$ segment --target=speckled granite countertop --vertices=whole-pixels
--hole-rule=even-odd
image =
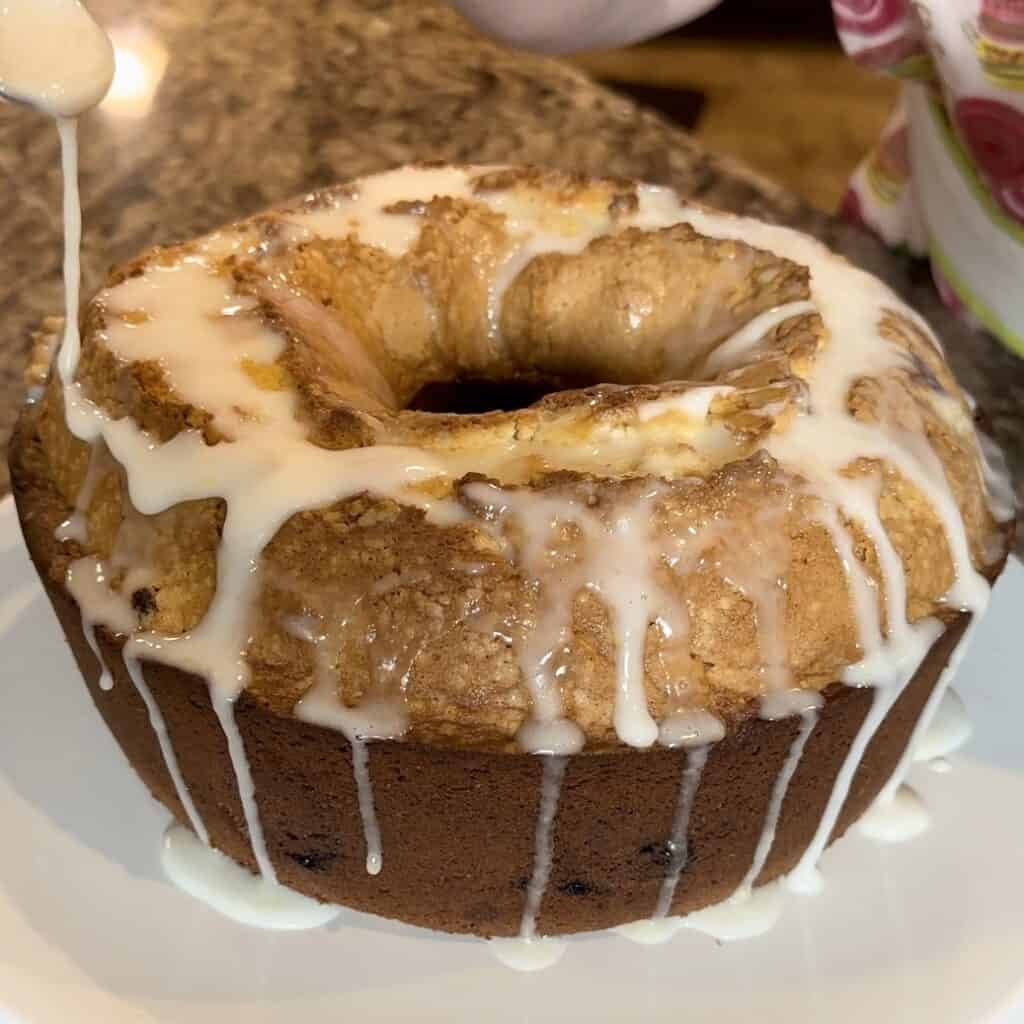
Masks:
[[[987,414],[1016,471],[1019,495],[1024,495],[1024,362],[953,321],[938,304],[926,274],[726,158],[711,155],[680,130],[597,86],[563,63],[503,51],[483,40],[441,4],[376,0],[161,0],[92,0],[89,6],[136,62],[123,94],[83,120],[82,175],[85,232],[84,291],[95,289],[105,268],[151,244],[187,237],[306,189],[413,159],[538,162],[599,174],[627,175],[664,183],[723,208],[782,221],[809,230],[892,283],[937,327],[960,377]],[[58,146],[54,126],[38,115],[7,107],[0,111],[0,178],[4,182],[0,228],[0,438],[6,439],[23,393],[21,377],[30,329],[45,315],[61,310]],[[7,487],[5,466],[0,469],[0,495]]]

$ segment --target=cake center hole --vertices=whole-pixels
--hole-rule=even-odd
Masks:
[[[552,379],[532,378],[497,380],[482,378],[461,379],[428,383],[420,389],[408,404],[406,408],[425,412],[459,414],[478,414],[496,411],[511,411],[526,408],[548,394],[572,388],[584,387],[593,382],[564,381]]]

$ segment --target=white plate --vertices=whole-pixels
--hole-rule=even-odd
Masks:
[[[1020,675],[1024,567],[1011,563],[961,671],[959,686],[975,723],[974,738],[945,775],[920,766],[911,780],[931,809],[933,827],[920,839],[900,845],[878,845],[852,834],[823,858],[827,889],[818,897],[789,897],[780,925],[767,936],[722,947],[699,933],[683,932],[664,946],[641,947],[612,934],[573,940],[557,968],[524,976],[499,965],[484,942],[443,936],[351,913],[319,932],[265,933],[233,924],[175,889],[161,875],[157,854],[167,815],[144,792],[95,713],[21,545],[12,503],[0,507],[0,1021],[206,1024],[317,1021],[712,1021],[721,1024],[1024,1022],[1024,693]]]

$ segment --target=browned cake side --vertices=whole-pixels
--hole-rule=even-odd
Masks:
[[[15,495],[28,546],[102,716],[155,797],[237,862],[317,898],[435,928],[486,935],[553,934],[612,926],[652,914],[684,856],[672,842],[689,779],[696,785],[685,865],[670,911],[696,910],[809,862],[867,808],[895,769],[972,609],[980,613],[1009,548],[967,403],[928,328],[886,288],[805,237],[689,204],[667,190],[527,168],[413,167],[325,190],[180,246],[153,250],[117,269],[81,313],[81,356],[67,380],[50,372],[38,403],[24,410],[10,454]],[[443,397],[511,383],[527,401],[473,409]],[[141,696],[149,685],[172,740],[163,753]],[[90,645],[93,629],[114,685],[106,691]],[[382,833],[383,871],[378,868],[372,802]],[[908,686],[905,672],[939,636]]]
[[[438,749],[404,742],[373,742],[369,753],[387,868],[377,877],[366,873],[363,835],[348,744],[339,733],[274,714],[243,693],[236,714],[249,756],[270,856],[283,884],[320,899],[430,928],[483,935],[515,935],[531,870],[542,767],[536,756]],[[668,860],[668,843],[685,754],[679,750],[624,751],[578,755],[569,762],[554,837],[553,871],[538,921],[538,932],[552,934],[610,927],[653,912]],[[679,915],[722,900],[736,889],[752,861],[773,787],[800,722],[795,717],[770,723],[753,715],[713,746],[690,819],[688,862],[671,905]],[[53,530],[68,511],[45,480],[31,474],[32,426],[24,417],[12,450],[12,476],[27,543],[96,705],[128,759],[155,797],[187,825],[144,706],[124,670],[120,640],[100,630],[100,644],[115,681],[112,691],[98,689],[99,668],[85,640],[78,607],[48,572],[55,549]],[[190,792],[216,846],[254,871],[255,866],[222,730],[211,708],[206,682],[170,667],[148,662],[144,672],[164,716]],[[836,685],[825,690],[826,703],[784,800],[778,832],[759,882],[767,882],[792,869],[814,834],[841,764],[871,703],[872,690]],[[831,838],[838,838],[865,811],[895,768],[925,702],[968,620],[962,615],[948,627],[871,741]]]

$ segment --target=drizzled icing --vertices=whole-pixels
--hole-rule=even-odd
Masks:
[[[126,670],[134,686],[144,703],[151,727],[158,740],[159,746],[177,795],[184,809],[190,825],[196,837],[204,844],[209,844],[208,833],[204,823],[198,812],[184,778],[161,711],[145,679],[143,667],[139,659],[125,655],[124,662]]]
[[[80,350],[78,320],[80,269],[81,214],[78,185],[77,117],[100,102],[110,86],[114,71],[114,52],[110,40],[79,0],[6,0],[0,11],[0,94],[38,108],[55,117],[60,137],[63,182],[65,319],[64,334],[58,365],[62,380],[70,381]]]
[[[544,754],[540,756],[542,768],[539,804],[534,837],[533,866],[527,888],[518,936],[513,939],[502,938],[490,940],[491,948],[502,963],[516,970],[529,971],[544,969],[558,961],[565,949],[565,943],[555,939],[537,936],[537,922],[551,870],[554,842],[554,828],[568,759],[566,755]]]
[[[974,618],[967,626],[965,632],[939,677],[912,732],[910,739],[892,776],[880,792],[877,803],[889,802],[906,780],[914,761],[941,757],[958,748],[969,736],[970,724],[959,698],[950,688],[974,635],[978,619]]]
[[[72,562],[67,571],[65,582],[69,592],[81,609],[83,633],[99,665],[100,670],[99,685],[102,690],[110,690],[113,685],[112,678],[102,656],[95,631],[101,624],[118,633],[129,633],[136,628],[137,620],[128,601],[108,584],[109,569],[103,561],[94,557],[85,557]]]
[[[56,118],[74,118],[98,104],[106,93],[113,78],[114,56],[111,41],[79,0],[5,0],[0,12],[0,94],[39,109]]]
[[[417,507],[438,526],[465,520],[466,513],[454,500],[430,498],[420,485],[481,470],[501,480],[501,457],[471,466],[461,457],[391,444],[333,452],[310,445],[292,391],[259,388],[248,370],[274,364],[284,343],[214,269],[230,253],[255,254],[243,236],[227,233],[208,237],[174,266],[155,265],[107,290],[100,300],[108,315],[103,342],[119,358],[156,360],[178,396],[209,413],[212,428],[231,443],[210,444],[195,430],[161,444],[126,417],[115,421],[76,383],[78,216],[73,122],[60,121],[65,177],[67,323],[58,364],[68,428],[76,437],[108,452],[123,469],[134,509],[157,514],[185,501],[215,497],[226,502],[214,600],[197,626],[181,636],[141,632],[121,592],[108,587],[108,569],[95,557],[77,560],[67,574],[90,644],[98,624],[125,635],[124,660],[146,706],[180,798],[197,836],[206,832],[191,801],[158,708],[145,683],[141,661],[158,661],[204,676],[226,737],[254,857],[267,884],[277,879],[262,832],[257,796],[233,708],[250,680],[245,648],[261,552],[291,515],[365,493]],[[512,243],[487,283],[489,330],[498,337],[503,297],[520,272],[539,253],[580,253],[593,238],[632,226],[651,230],[686,223],[709,238],[743,240],[810,268],[810,299],[768,310],[722,341],[705,360],[705,374],[737,367],[768,332],[789,319],[817,312],[829,338],[807,383],[810,399],[784,429],[765,436],[762,447],[814,497],[846,574],[863,658],[842,677],[851,685],[875,685],[871,707],[842,766],[818,829],[793,876],[794,884],[809,885],[868,743],[940,629],[934,619],[908,623],[904,567],[880,519],[878,480],[843,474],[857,459],[877,459],[896,470],[927,499],[944,532],[956,574],[945,603],[978,614],[987,600],[988,586],[972,564],[966,531],[941,463],[919,429],[857,422],[845,407],[851,382],[899,363],[903,353],[879,333],[883,312],[894,308],[929,333],[885,286],[794,231],[685,206],[668,190],[643,187],[636,210],[612,221],[607,212],[542,225],[513,197],[499,191],[472,196],[505,217]],[[661,743],[687,747],[671,841],[673,856],[654,913],[664,918],[685,860],[687,821],[720,725],[688,719],[684,700],[659,723],[651,713],[645,686],[645,646],[650,625],[686,638],[687,608],[667,616],[655,569],[684,570],[714,545],[714,524],[683,551],[669,551],[651,526],[662,484],[597,511],[575,499],[475,483],[467,496],[517,523],[520,564],[538,586],[538,622],[516,642],[532,712],[519,737],[524,749],[544,755],[533,868],[523,913],[522,938],[533,939],[550,867],[555,821],[567,756],[580,750],[584,735],[561,708],[557,662],[571,635],[572,603],[580,589],[592,592],[608,609],[615,646],[614,732],[621,742],[638,747]],[[746,901],[770,851],[785,795],[817,720],[819,695],[793,697],[785,630],[785,553],[768,550],[751,565],[730,564],[727,544],[715,565],[753,605],[757,617],[764,718],[799,715],[796,735],[773,789],[757,851],[735,900]],[[415,243],[423,221],[412,212],[386,211],[396,201],[425,201],[437,195],[469,197],[472,169],[403,170],[357,183],[354,194],[326,208],[288,215],[288,230],[294,239],[353,235],[395,256]],[[320,634],[310,632],[316,670],[312,688],[296,709],[297,717],[341,730],[350,744],[371,874],[383,864],[365,741],[402,735],[405,721],[393,705],[344,708],[337,699],[331,666],[320,656]],[[704,386],[639,408],[641,423],[680,413],[701,429],[715,399],[730,395],[729,385]],[[887,613],[883,634],[873,583],[854,553],[847,522],[856,523],[876,551]],[[550,534],[572,526],[581,542],[571,565],[550,573]],[[82,542],[93,468],[62,536]],[[777,520],[764,530],[770,543],[782,540]],[[982,452],[978,469],[993,475]],[[62,117],[80,110],[51,107]]]
[[[157,358],[178,392],[209,412],[214,427],[234,443],[209,446],[191,432],[157,446],[128,419],[110,420],[72,381],[64,387],[68,425],[82,440],[104,443],[125,472],[134,507],[155,514],[185,500],[218,496],[227,502],[215,598],[201,623],[186,636],[165,637],[129,631],[128,656],[159,660],[205,675],[228,743],[255,858],[265,879],[276,878],[260,827],[257,799],[232,709],[248,678],[244,639],[261,550],[292,514],[365,492],[421,507],[429,520],[446,524],[466,516],[445,500],[427,499],[417,485],[435,478],[455,480],[470,466],[441,452],[385,446],[334,452],[307,444],[292,392],[258,389],[244,367],[272,364],[283,342],[214,271],[214,261],[247,244],[237,236],[215,234],[179,263],[144,273],[110,289],[101,299],[109,314],[105,344],[128,359]],[[764,717],[800,716],[795,738],[775,784],[753,861],[734,899],[746,900],[771,851],[785,794],[817,719],[818,695],[792,700],[784,627],[786,551],[781,547],[783,507],[765,507],[752,559],[723,542],[719,523],[673,547],[652,526],[664,486],[656,483],[623,501],[597,507],[571,495],[472,482],[464,496],[489,514],[492,533],[513,523],[518,563],[538,589],[538,620],[517,639],[517,652],[533,710],[518,737],[524,749],[545,754],[534,867],[523,913],[523,938],[532,939],[548,872],[551,837],[566,756],[580,750],[584,736],[562,709],[558,671],[571,640],[573,600],[586,589],[608,608],[615,640],[614,730],[622,742],[639,747],[671,741],[679,719],[653,719],[645,690],[644,656],[648,630],[667,605],[655,572],[661,567],[684,573],[711,550],[716,567],[754,606],[761,650]],[[880,520],[877,478],[846,478],[840,471],[860,457],[884,459],[926,496],[945,529],[957,572],[949,603],[978,612],[988,590],[970,561],[966,535],[941,466],[929,446],[907,432],[855,422],[844,407],[849,383],[900,355],[876,330],[881,311],[897,302],[884,286],[834,260],[814,243],[792,232],[682,207],[657,190],[642,190],[637,225],[688,222],[708,236],[744,238],[811,266],[811,301],[788,304],[761,315],[715,349],[707,362],[725,368],[736,364],[767,332],[789,319],[817,311],[836,338],[820,355],[810,386],[810,408],[764,442],[766,452],[803,479],[846,572],[863,659],[843,676],[850,685],[876,685],[870,711],[843,765],[815,837],[794,873],[792,884],[808,886],[867,745],[940,628],[931,619],[913,625],[894,610],[883,635],[874,584],[855,556],[847,521],[856,522],[878,552],[886,609],[907,608],[903,566]],[[313,688],[295,709],[298,717],[340,730],[349,740],[371,874],[383,865],[365,741],[402,735],[406,723],[393,702],[347,709],[336,697],[333,669],[320,654],[320,634],[309,632],[316,668]],[[393,254],[414,241],[418,220],[405,214],[381,216],[357,204],[444,191],[465,196],[467,171],[447,170],[419,180],[410,171],[386,176],[334,210],[295,215],[301,231],[328,234],[354,229]],[[654,914],[665,917],[685,859],[685,826],[710,748],[706,742],[687,751],[672,839],[673,857]],[[491,286],[492,323],[500,323],[500,298],[514,277],[509,266],[524,266],[540,251],[577,251],[606,224],[565,241],[534,235],[502,263]],[[712,385],[640,407],[641,421],[681,413],[699,425],[728,386]],[[568,528],[577,539],[571,554],[559,560],[557,539]],[[664,620],[685,638],[686,607]],[[853,280],[856,304],[838,299]],[[500,479],[500,464],[482,466]],[[191,346],[170,343],[184,337],[196,339]],[[850,342],[853,331],[873,344]]]
[[[172,824],[164,835],[161,862],[167,877],[185,892],[239,923],[270,930],[303,930],[323,926],[339,916],[341,907],[323,903],[252,874],[215,848],[211,847],[180,825]]]
[[[874,688],[870,707],[841,766],[814,835],[797,864],[787,877],[787,885],[797,892],[816,892],[824,885],[818,869],[818,862],[827,844],[844,805],[855,775],[870,741],[902,691],[902,687],[891,684]],[[936,622],[935,637],[941,631]]]
[[[821,695],[811,692],[802,693],[799,703],[789,702],[781,707],[762,701],[762,716],[772,720],[792,714],[794,709],[798,709],[800,722],[784,763],[774,783],[767,809],[764,823],[752,862],[733,899],[747,899],[761,873],[773,845],[785,797],[802,757],[808,740],[818,721],[818,712],[823,703]]]
[[[370,776],[367,740],[399,737],[405,732],[406,722],[399,703],[389,699],[365,701],[356,709],[345,707],[337,698],[333,670],[325,647],[326,636],[310,623],[301,621],[293,624],[293,632],[313,644],[315,664],[315,683],[295,708],[296,718],[337,730],[349,741],[360,814],[362,819],[366,852],[366,871],[372,875],[379,874],[383,865],[383,853]]]
[[[70,380],[80,349],[77,312],[79,303],[81,219],[78,186],[77,117],[100,102],[110,86],[114,71],[114,50],[108,37],[79,0],[7,0],[0,10],[0,94],[39,109],[55,117],[60,137],[63,176],[65,317],[64,338],[58,364],[63,380]]]
[[[914,730],[918,733],[912,740],[910,751],[914,762],[929,762],[946,757],[962,748],[971,737],[973,727],[962,698],[954,691],[948,688],[948,682],[930,717],[924,728]]]
[[[550,873],[554,841],[554,825],[567,763],[567,757],[555,755],[545,755],[540,758],[543,769],[535,841],[533,871],[528,885],[519,937],[529,942],[536,937],[536,922]]]
[[[650,555],[650,518],[659,490],[657,486],[604,518],[576,498],[521,491],[504,491],[490,484],[471,484],[465,489],[468,497],[502,517],[513,514],[526,542],[520,547],[520,563],[530,576],[539,580],[542,595],[554,595],[538,614],[538,621],[520,647],[523,674],[531,689],[534,716],[526,725],[522,739],[524,748],[538,750],[548,747],[555,754],[576,753],[583,745],[582,733],[561,715],[555,654],[567,644],[571,634],[572,600],[584,588],[599,596],[611,611],[616,639],[616,687],[613,722],[618,738],[634,747],[648,747],[658,740],[658,726],[648,711],[644,683],[644,649],[648,625],[653,620],[660,596]],[[569,524],[577,528],[581,536],[575,559],[553,559],[553,533]]]
[[[860,819],[856,825],[857,831],[869,838],[882,842],[902,842],[916,837],[925,831],[929,824],[929,815],[919,795],[909,786],[901,785],[884,801],[877,800]]]
[[[681,917],[651,918],[616,927],[614,931],[630,941],[645,945],[660,944],[669,941],[679,930],[690,930],[703,933],[722,943],[754,938],[771,930],[777,922],[782,912],[783,892],[780,883],[774,882],[762,886],[741,896],[736,896]]]
[[[711,747],[725,736],[721,722],[705,712],[673,715],[671,732],[662,727],[661,741],[669,746],[685,747],[685,760],[680,782],[674,819],[669,844],[670,859],[668,869],[662,882],[653,916],[654,920],[668,917],[680,877],[689,860],[688,830],[691,815]]]
[[[86,514],[91,504],[100,479],[101,467],[104,452],[102,444],[97,443],[90,451],[86,473],[76,498],[72,514],[57,528],[56,538],[61,541],[73,540],[83,545],[88,541],[88,533]]]

